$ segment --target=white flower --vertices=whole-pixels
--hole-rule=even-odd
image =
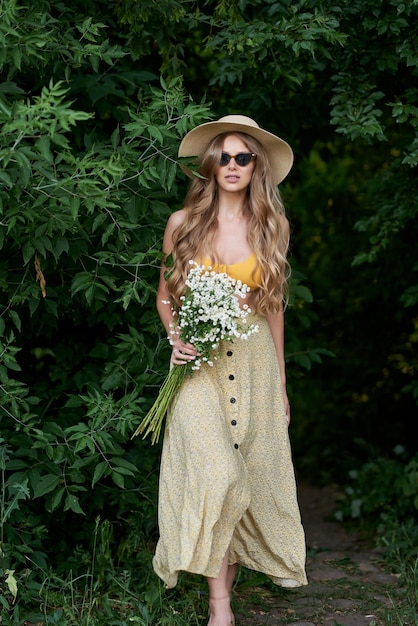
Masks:
[[[247,325],[247,318],[250,310],[246,303],[241,309],[237,298],[245,298],[249,288],[240,281],[233,280],[225,273],[217,273],[194,262],[190,262],[191,267],[186,282],[186,292],[181,298],[182,303],[178,311],[179,318],[177,326],[181,331],[183,341],[193,343],[197,348],[201,356],[191,364],[191,369],[195,370],[200,369],[202,363],[210,363],[212,367],[216,356],[211,358],[211,353],[219,347],[219,340],[229,341],[235,338],[247,339],[249,335],[258,330],[254,324]]]

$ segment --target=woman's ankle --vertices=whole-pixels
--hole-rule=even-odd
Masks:
[[[234,626],[235,622],[235,618],[230,603],[230,595],[222,597],[209,597],[209,610],[208,614],[209,618],[208,626]]]

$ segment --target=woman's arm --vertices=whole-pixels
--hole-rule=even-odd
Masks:
[[[194,347],[190,343],[186,344],[182,342],[179,334],[172,332],[175,327],[176,321],[170,302],[170,295],[164,273],[170,269],[165,266],[164,259],[172,253],[175,241],[174,236],[175,231],[183,222],[185,215],[184,209],[172,214],[167,223],[164,235],[163,244],[163,248],[164,258],[160,270],[160,275],[156,305],[161,320],[167,333],[168,338],[172,344],[173,349],[171,362],[176,365],[182,365],[195,358],[197,353]]]
[[[280,309],[277,313],[268,314],[266,317],[272,336],[279,365],[284,405],[285,413],[287,417],[288,425],[290,422],[290,405],[287,394],[286,387],[285,354],[284,356],[284,313],[282,305]],[[289,223],[284,214],[279,216],[282,232],[282,238],[280,243],[282,255],[286,258],[289,246],[290,232]]]
[[[161,320],[167,332],[168,337],[170,337],[171,324],[174,318],[173,312],[169,303],[170,297],[167,287],[167,283],[165,279],[165,273],[170,270],[165,266],[165,260],[172,252],[174,244],[174,232],[181,224],[184,218],[183,211],[177,211],[171,215],[167,222],[163,240],[163,246],[162,246],[164,257],[160,269],[160,273],[159,284],[157,294],[156,306]]]
[[[279,312],[267,314],[266,318],[271,332],[274,344],[279,365],[285,412],[287,417],[288,425],[290,422],[290,406],[287,394],[286,387],[285,357],[284,354],[284,316],[283,307]]]

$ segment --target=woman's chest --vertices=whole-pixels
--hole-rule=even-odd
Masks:
[[[245,260],[251,255],[252,251],[249,245],[247,235],[247,224],[232,225],[224,224],[218,228],[213,241],[213,247],[214,255],[218,262],[225,265],[234,265]]]

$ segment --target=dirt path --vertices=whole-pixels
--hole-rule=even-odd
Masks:
[[[384,571],[379,562],[379,553],[371,546],[366,544],[358,534],[347,532],[341,525],[330,518],[339,494],[338,489],[333,486],[319,488],[299,483],[299,499],[302,517],[305,529],[308,549],[307,570],[309,586],[291,591],[282,591],[269,584],[237,594],[237,626],[280,626],[290,624],[297,626],[384,626],[384,613],[391,607],[391,600],[399,591],[399,578]]]

